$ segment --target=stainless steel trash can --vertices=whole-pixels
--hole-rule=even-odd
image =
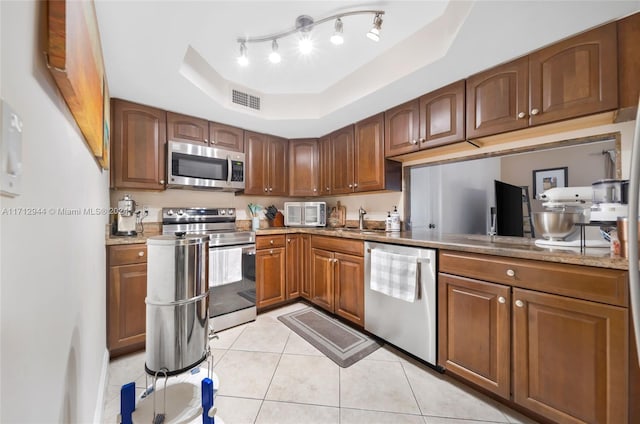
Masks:
[[[147,263],[146,333],[145,371],[152,375],[159,371],[172,375],[179,374],[193,368],[205,359],[208,348],[209,306],[208,265],[209,236],[176,234],[150,237],[147,241],[148,258]]]

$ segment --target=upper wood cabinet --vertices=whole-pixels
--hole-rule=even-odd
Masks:
[[[332,165],[331,194],[345,194],[353,192],[354,176],[354,126],[350,125],[330,134],[331,146],[331,154],[330,156]]]
[[[417,99],[398,106],[385,112],[385,155],[389,157],[465,140],[465,81],[462,80],[422,96]]]
[[[318,139],[294,139],[289,141],[289,195],[294,196],[317,196],[321,193],[319,184],[320,178],[320,167]]]
[[[178,141],[208,145],[209,143],[209,124],[206,120],[184,115],[178,114],[171,112],[167,112],[167,139],[170,141]]]
[[[318,140],[320,167],[320,173],[319,177],[320,179],[319,186],[321,195],[328,195],[332,194],[331,185],[332,185],[333,165],[332,152],[331,139],[330,134],[322,137]]]
[[[514,61],[471,76],[467,80],[467,97],[466,136],[470,139],[586,115],[614,109],[618,106],[617,75],[617,48],[616,23],[605,25],[542,49]]]
[[[420,104],[417,99],[397,106],[384,112],[384,129],[385,153],[386,157],[394,156],[415,151],[419,148],[419,136]]]
[[[618,104],[617,77],[617,38],[616,23],[611,23],[529,54],[530,100],[529,115],[532,126],[614,109]]]
[[[466,136],[470,139],[493,134],[525,128],[528,126],[528,87],[529,82],[528,73],[528,58],[525,57],[469,77],[466,82]]]
[[[636,116],[636,111],[640,94],[640,78],[638,78],[638,71],[640,67],[640,25],[640,13],[636,13],[617,22],[618,60],[618,79],[619,107],[626,116],[621,117],[627,120],[633,120]]]
[[[330,159],[331,167],[326,170],[332,174],[331,194],[344,194],[388,189],[401,190],[401,164],[385,159],[384,152],[384,115],[380,113],[335,132],[330,135],[331,152]]]
[[[419,149],[434,147],[466,140],[465,139],[465,81],[462,80],[422,96],[419,99],[420,121],[420,130]]]
[[[244,130],[239,128],[213,122],[209,122],[209,135],[210,145],[213,147],[240,152],[244,152]]]
[[[245,160],[246,164],[245,171],[245,194],[285,196],[288,194],[287,185],[288,140],[264,134],[245,131]]]
[[[209,121],[191,116],[183,115],[171,112],[167,112],[167,137],[169,141],[177,141],[207,145],[228,150],[244,152],[244,130],[234,127]]]
[[[164,190],[166,177],[166,165],[165,161],[166,149],[166,113],[162,110],[118,99],[111,99],[113,136],[112,149],[113,166],[112,179],[112,188],[121,189]]]

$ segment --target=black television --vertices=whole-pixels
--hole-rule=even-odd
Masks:
[[[496,215],[497,234],[504,236],[517,236],[524,237],[523,218],[523,207],[522,188],[496,180],[495,181]]]

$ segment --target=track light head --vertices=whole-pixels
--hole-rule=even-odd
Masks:
[[[340,45],[344,43],[343,32],[343,24],[340,18],[337,18],[335,22],[334,29],[334,34],[331,36],[330,41],[335,45]]]
[[[247,50],[246,46],[244,42],[243,41],[240,45],[240,54],[237,59],[238,64],[241,66],[246,67],[249,63],[248,57],[247,54]]]
[[[373,25],[371,29],[367,34],[367,37],[372,40],[377,42],[380,38],[380,32],[383,21],[380,15],[381,14],[375,14]]]
[[[299,44],[298,46],[300,51],[303,55],[306,55],[310,53],[313,49],[313,45],[312,41],[308,35],[304,34],[300,37]]]
[[[269,58],[270,62],[276,64],[281,62],[281,57],[278,51],[278,45],[277,40],[274,39],[272,42],[272,51],[269,56]]]

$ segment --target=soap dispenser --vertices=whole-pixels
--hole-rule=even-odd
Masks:
[[[385,220],[385,230],[386,232],[390,232],[391,230],[391,223],[392,217],[391,219],[390,211],[387,211],[388,214]]]
[[[398,211],[397,210],[397,206],[394,206],[394,211],[390,214],[391,220],[391,231],[394,232],[399,232],[401,229],[400,215]]]

